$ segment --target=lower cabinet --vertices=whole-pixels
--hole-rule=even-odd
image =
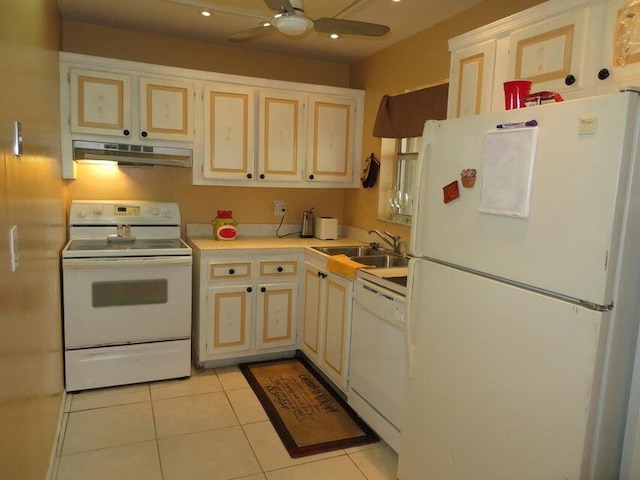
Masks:
[[[322,267],[312,262],[305,261],[301,349],[310,360],[338,387],[346,391],[348,383],[348,372],[353,282],[343,277],[328,272]]]
[[[232,251],[208,253],[196,256],[197,268],[194,274],[195,282],[193,335],[194,353],[198,364],[219,360],[295,350],[297,345],[297,332],[296,325],[300,310],[298,297],[299,271],[299,260],[296,256],[267,254],[263,250],[258,253],[248,252],[240,255]]]

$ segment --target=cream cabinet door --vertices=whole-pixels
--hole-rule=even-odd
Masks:
[[[351,323],[352,297],[353,283],[340,276],[329,274],[326,283],[326,292],[324,300],[324,311],[323,320],[324,326],[321,359],[321,367],[336,385],[344,389],[347,387]]]
[[[578,90],[584,87],[587,82],[585,75],[585,52],[588,10],[584,8],[577,8],[568,12],[546,21],[513,32],[509,37],[509,53],[508,80],[525,79],[532,81],[532,92],[541,91],[553,91],[557,92]],[[496,93],[501,86],[496,85]]]
[[[616,84],[637,85],[640,78],[640,49],[634,42],[634,37],[631,31],[623,25],[630,22],[621,22],[626,14],[634,14],[627,6],[628,0],[609,0],[606,5],[604,33],[604,39],[601,44],[602,48],[602,61],[597,72],[594,72],[594,77],[597,78],[596,82],[600,85]]]
[[[322,334],[321,323],[324,311],[324,298],[327,273],[322,270],[318,267],[309,263],[305,263],[304,276],[304,282],[302,324],[302,331],[300,348],[316,365],[320,365],[320,349]]]
[[[482,44],[452,52],[451,59],[450,84],[448,100],[448,118],[454,118],[490,112],[494,85],[494,75],[496,42],[492,40]]]
[[[194,100],[195,92],[193,83],[189,82],[175,81],[167,79],[141,77],[139,81],[140,93],[140,136],[144,138],[186,141],[192,141],[194,137]]]
[[[296,282],[277,283],[263,284],[258,285],[257,300],[256,333],[256,349],[265,349],[296,344],[296,312],[298,287]]]
[[[131,135],[132,126],[131,121],[132,112],[131,93],[132,76],[107,72],[72,68],[69,75],[71,99],[70,124],[71,132],[126,137]]]
[[[254,178],[255,161],[254,152],[255,110],[254,89],[249,87],[236,87],[231,85],[213,84],[207,84],[204,90],[204,154],[203,177],[212,179],[245,180]]]
[[[353,178],[353,159],[356,100],[350,98],[318,95],[309,95],[308,108],[307,164],[306,180],[339,183],[350,183]]]
[[[270,181],[286,181],[297,182],[302,181],[304,150],[304,96],[300,94],[277,91],[261,90],[259,94],[258,179]]]
[[[222,353],[247,351],[251,349],[251,333],[250,328],[252,316],[252,299],[255,293],[251,284],[230,286],[217,286],[209,287],[207,293],[206,354],[213,355]]]

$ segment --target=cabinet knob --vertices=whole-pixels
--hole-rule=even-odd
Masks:
[[[283,272],[283,267],[279,266],[277,269],[278,272]]]
[[[235,270],[233,269],[229,269],[229,274],[231,275],[235,274]]]
[[[145,131],[142,131],[141,134],[141,136],[146,138],[148,135],[149,134]]]
[[[250,293],[252,292],[252,287],[247,287],[246,291]]]
[[[603,80],[607,79],[610,75],[610,73],[608,69],[604,68],[598,72],[598,79]]]
[[[249,179],[253,178],[252,177],[252,174],[250,173],[249,173],[245,176]]]
[[[309,174],[309,179],[312,180],[314,179],[314,175],[312,173],[310,176]]]
[[[323,278],[323,279],[327,277],[327,274],[323,272],[319,272],[317,273],[318,277]]]
[[[264,179],[265,177],[265,175],[264,174],[260,174],[259,177],[260,179]]]
[[[261,286],[260,291],[264,293],[265,291],[266,293],[266,287],[262,287]]]
[[[576,79],[574,75],[573,75],[570,74],[565,77],[565,83],[567,86],[572,85],[576,82]]]
[[[123,131],[123,135],[128,136],[130,135],[130,131],[126,129],[124,130]]]

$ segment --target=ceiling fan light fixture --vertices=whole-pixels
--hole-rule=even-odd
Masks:
[[[274,16],[271,22],[278,30],[284,34],[291,35],[300,35],[304,33],[313,26],[313,22],[308,17],[292,14],[279,14]]]

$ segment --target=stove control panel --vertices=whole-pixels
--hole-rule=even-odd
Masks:
[[[69,225],[110,225],[117,224],[146,225],[151,224],[158,225],[180,225],[180,213],[178,204],[174,202],[132,201],[100,201],[74,200],[71,205],[69,220]]]

